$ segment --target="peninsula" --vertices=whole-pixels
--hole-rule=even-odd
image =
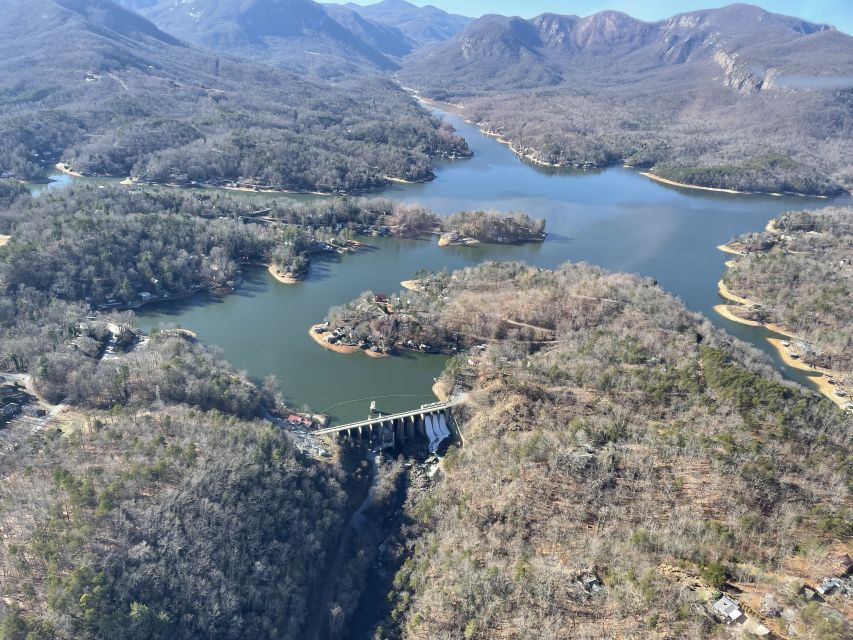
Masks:
[[[770,339],[789,365],[819,374],[816,380],[822,393],[844,408],[853,409],[853,335],[850,330],[853,319],[853,268],[850,251],[853,240],[853,209],[836,207],[814,212],[803,211],[786,213],[771,221],[763,232],[751,233],[734,239],[721,249],[738,256],[726,262],[728,269],[719,285],[720,294],[729,302],[715,309],[730,320],[747,324],[764,326],[788,339]]]

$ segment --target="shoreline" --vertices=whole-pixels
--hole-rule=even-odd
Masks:
[[[419,281],[415,280],[405,280],[400,282],[400,285],[405,289],[413,291],[422,291]]]
[[[537,158],[531,153],[526,154],[522,152],[514,146],[513,142],[499,134],[488,131],[483,127],[481,123],[474,122],[466,117],[464,113],[464,105],[459,105],[422,97],[415,91],[410,89],[411,93],[415,100],[424,105],[450,112],[462,118],[465,123],[477,127],[482,134],[496,139],[501,144],[508,146],[513,153],[519,157],[527,160],[539,166],[553,168],[571,169],[573,167],[545,162]]]
[[[783,340],[768,337],[767,340],[777,351],[785,364],[792,368],[806,372],[818,374],[814,376],[810,376],[810,380],[818,387],[819,392],[837,405],[840,409],[845,410],[848,399],[836,396],[834,392],[838,385],[831,384],[827,381],[831,377],[837,380],[844,377],[838,372],[820,367],[813,367],[791,357],[787,350],[782,344]]]
[[[835,390],[838,386],[828,382],[830,377],[840,381],[846,377],[840,372],[825,368],[808,365],[790,355],[788,348],[783,345],[784,340],[777,337],[766,336],[765,340],[773,347],[785,365],[793,369],[814,374],[809,377],[810,381],[816,386],[819,393],[827,398],[842,410],[846,410],[846,405],[850,400],[835,395]],[[738,316],[731,310],[736,307],[751,308],[754,303],[746,298],[736,295],[720,280],[718,284],[718,292],[720,296],[737,304],[720,304],[713,307],[714,311],[723,318],[743,325],[763,328],[769,331],[786,337],[792,340],[803,340],[798,335],[788,329],[776,323],[768,323],[764,324]],[[726,266],[734,266],[735,261],[728,261]],[[718,249],[726,252],[725,245],[721,245]],[[772,219],[768,227],[773,223]]]
[[[795,192],[787,193],[759,191],[747,191],[715,187],[710,187],[679,182],[668,179],[648,171],[638,171],[639,174],[652,180],[666,185],[689,189],[699,190],[737,195],[756,195],[778,197],[792,196],[814,198],[829,199],[831,196],[824,195],[808,194]]]
[[[102,178],[119,180],[118,184],[125,186],[140,186],[144,185],[165,188],[191,189],[196,188],[268,195],[306,195],[324,197],[362,196],[367,194],[378,193],[382,187],[373,187],[337,193],[312,190],[296,190],[273,187],[256,188],[252,187],[219,185],[203,182],[194,185],[188,184],[157,182],[145,182],[131,176],[114,176],[110,175],[94,176],[89,176],[73,169],[64,163],[60,162],[53,166],[57,171],[75,178]],[[390,183],[407,184],[417,184],[431,182],[435,176],[427,177],[421,180],[409,180],[384,176],[385,180]],[[45,184],[50,183],[49,179]]]
[[[792,357],[787,348],[783,345],[784,339],[767,336],[766,341],[772,346],[787,367],[812,374],[809,379],[816,386],[819,393],[831,401],[842,410],[846,410],[846,403],[851,400],[834,395],[835,390],[839,386],[828,382],[829,377],[839,380],[844,378],[843,373],[821,367],[814,367]],[[714,311],[724,318],[743,325],[764,328],[775,333],[781,334],[792,339],[800,339],[796,335],[773,323],[763,325],[755,321],[745,319],[735,315],[728,309],[734,305],[722,304],[714,306]]]
[[[801,340],[795,333],[779,324],[772,322],[763,324],[756,321],[746,319],[736,315],[727,310],[724,313],[719,311],[717,312],[734,321],[753,326],[761,326],[771,331],[795,340]],[[741,297],[731,292],[721,279],[718,283],[718,293],[727,300],[737,303],[734,305],[717,305],[714,310],[717,311],[717,307],[733,307],[738,306],[751,309],[756,303],[746,298]]]
[[[720,251],[738,256],[742,255],[741,252],[735,249],[728,244],[724,244],[722,245],[718,245],[716,248]]]
[[[54,168],[67,175],[80,178],[85,177],[80,172],[73,170],[67,163],[59,162],[54,165]]]
[[[282,284],[297,284],[301,282],[301,278],[293,276],[280,274],[277,268],[272,264],[268,264],[270,265],[265,265],[269,274],[277,281]]]
[[[639,174],[654,181],[671,186],[715,192],[744,195],[754,195],[759,192],[750,192],[731,189],[708,187],[677,182],[657,175],[650,172],[639,171]],[[783,194],[775,193],[765,193],[764,195],[780,196]]]
[[[311,326],[308,332],[313,341],[324,348],[337,353],[347,355],[358,352],[362,352],[369,357],[376,358],[385,358],[390,357],[389,354],[381,353],[374,353],[369,350],[365,350],[355,345],[341,345],[328,343],[324,338],[325,334],[316,333],[315,329],[322,326],[322,323]]]
[[[266,194],[305,195],[326,196],[331,198],[334,194],[316,191],[299,191],[273,187],[265,188],[260,188],[236,186],[232,186],[216,185],[208,183],[201,183],[197,186],[208,189],[220,189],[247,193]],[[165,185],[168,186],[183,186],[181,185]]]
[[[535,157],[532,153],[526,154],[517,149],[512,142],[503,136],[492,132],[486,131],[480,123],[474,122],[464,116],[464,106],[423,97],[418,94],[416,90],[404,87],[419,103],[453,113],[461,117],[465,123],[478,127],[482,134],[491,137],[496,138],[499,143],[506,145],[518,156],[542,167],[583,170],[569,165],[564,165],[545,162]],[[787,193],[758,191],[746,191],[715,187],[709,187],[678,182],[647,171],[638,171],[639,174],[659,183],[676,187],[737,195],[757,195],[777,197],[791,196],[827,199],[833,196],[800,193],[796,192]],[[621,166],[628,168],[634,168],[623,163]],[[591,168],[608,168],[615,165]]]

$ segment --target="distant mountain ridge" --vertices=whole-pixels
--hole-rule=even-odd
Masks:
[[[375,4],[363,5],[348,3],[346,7],[375,22],[394,27],[404,34],[414,45],[419,46],[444,41],[458,33],[475,20],[468,17],[449,13],[430,5],[419,7],[403,0],[384,0]]]
[[[805,51],[791,49],[793,43],[810,44],[815,55],[828,54],[830,62],[849,57],[832,50],[830,46],[847,37],[828,26],[770,13],[749,5],[732,5],[721,9],[691,12],[656,22],[645,22],[616,11],[605,11],[586,17],[546,14],[530,19],[490,15],[473,22],[463,31],[408,61],[402,75],[426,87],[456,87],[458,93],[555,85],[581,78],[588,80],[607,69],[621,79],[677,65],[712,61],[728,75],[748,73],[762,76],[771,69],[811,72],[826,61],[803,61]],[[759,82],[743,82],[740,89],[760,89]],[[751,59],[745,67],[738,59],[749,55]]]
[[[325,75],[325,67],[338,66],[342,73],[352,73],[360,66],[385,71],[397,69],[397,64],[383,52],[342,25],[318,4],[310,0],[168,0],[163,0],[155,5],[143,9],[142,13],[161,28],[183,40],[207,47],[249,57],[255,57],[283,67],[301,71],[318,69]]]
[[[292,70],[336,77],[367,71],[393,71],[399,68],[399,60],[424,44],[437,42],[452,36],[465,26],[469,20],[432,7],[420,8],[400,0],[391,0],[372,6],[330,4],[322,5],[312,0],[119,0],[123,5],[138,12],[175,37],[202,46],[243,56],[257,58]]]

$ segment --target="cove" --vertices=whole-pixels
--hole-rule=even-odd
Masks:
[[[356,254],[314,261],[306,281],[295,285],[280,285],[262,269],[247,269],[243,286],[225,299],[206,294],[140,309],[138,322],[145,331],[163,324],[175,324],[195,330],[204,342],[221,347],[227,359],[257,379],[275,373],[289,402],[327,413],[337,422],[364,417],[371,398],[386,412],[403,409],[431,399],[430,386],[444,366],[444,357],[413,354],[378,360],[359,354],[339,355],[316,346],[307,334],[308,326],[322,319],[328,307],[346,302],[366,290],[394,292],[419,269],[451,270],[489,260],[518,260],[551,269],[567,261],[585,261],[611,270],[635,273],[655,279],[664,289],[679,297],[689,309],[704,314],[717,326],[765,351],[786,376],[809,386],[808,373],[786,367],[765,339],[774,334],[762,328],[741,325],[719,317],[712,308],[722,301],[716,289],[727,258],[715,248],[739,234],[763,229],[768,220],[787,210],[820,208],[832,204],[850,204],[850,197],[826,199],[716,193],[661,185],[629,169],[615,168],[597,172],[581,172],[539,167],[518,158],[510,149],[453,114],[435,112],[451,121],[475,153],[472,159],[436,162],[436,179],[426,183],[393,185],[377,195],[425,205],[444,215],[464,209],[492,209],[524,212],[547,220],[548,239],[542,244],[515,246],[437,247],[434,240],[368,239],[373,248]],[[288,195],[245,194],[252,198],[293,197]]]

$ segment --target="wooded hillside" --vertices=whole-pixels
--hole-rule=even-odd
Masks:
[[[459,337],[472,350],[451,360],[444,381],[468,392],[467,401],[455,411],[465,446],[448,454],[435,491],[407,506],[413,525],[397,544],[402,567],[397,577],[384,633],[407,638],[600,638],[601,631],[629,637],[730,637],[709,611],[714,592],[727,591],[757,620],[785,636],[840,639],[849,636],[850,609],[842,595],[823,605],[797,595],[797,589],[843,569],[839,563],[853,530],[850,494],[851,417],[814,393],[783,381],[759,354],[718,331],[646,280],[572,264],[553,272],[512,264],[490,264],[453,273],[420,278],[421,292],[406,292],[420,312],[401,330]],[[593,577],[600,583],[593,588],[583,582]]]

